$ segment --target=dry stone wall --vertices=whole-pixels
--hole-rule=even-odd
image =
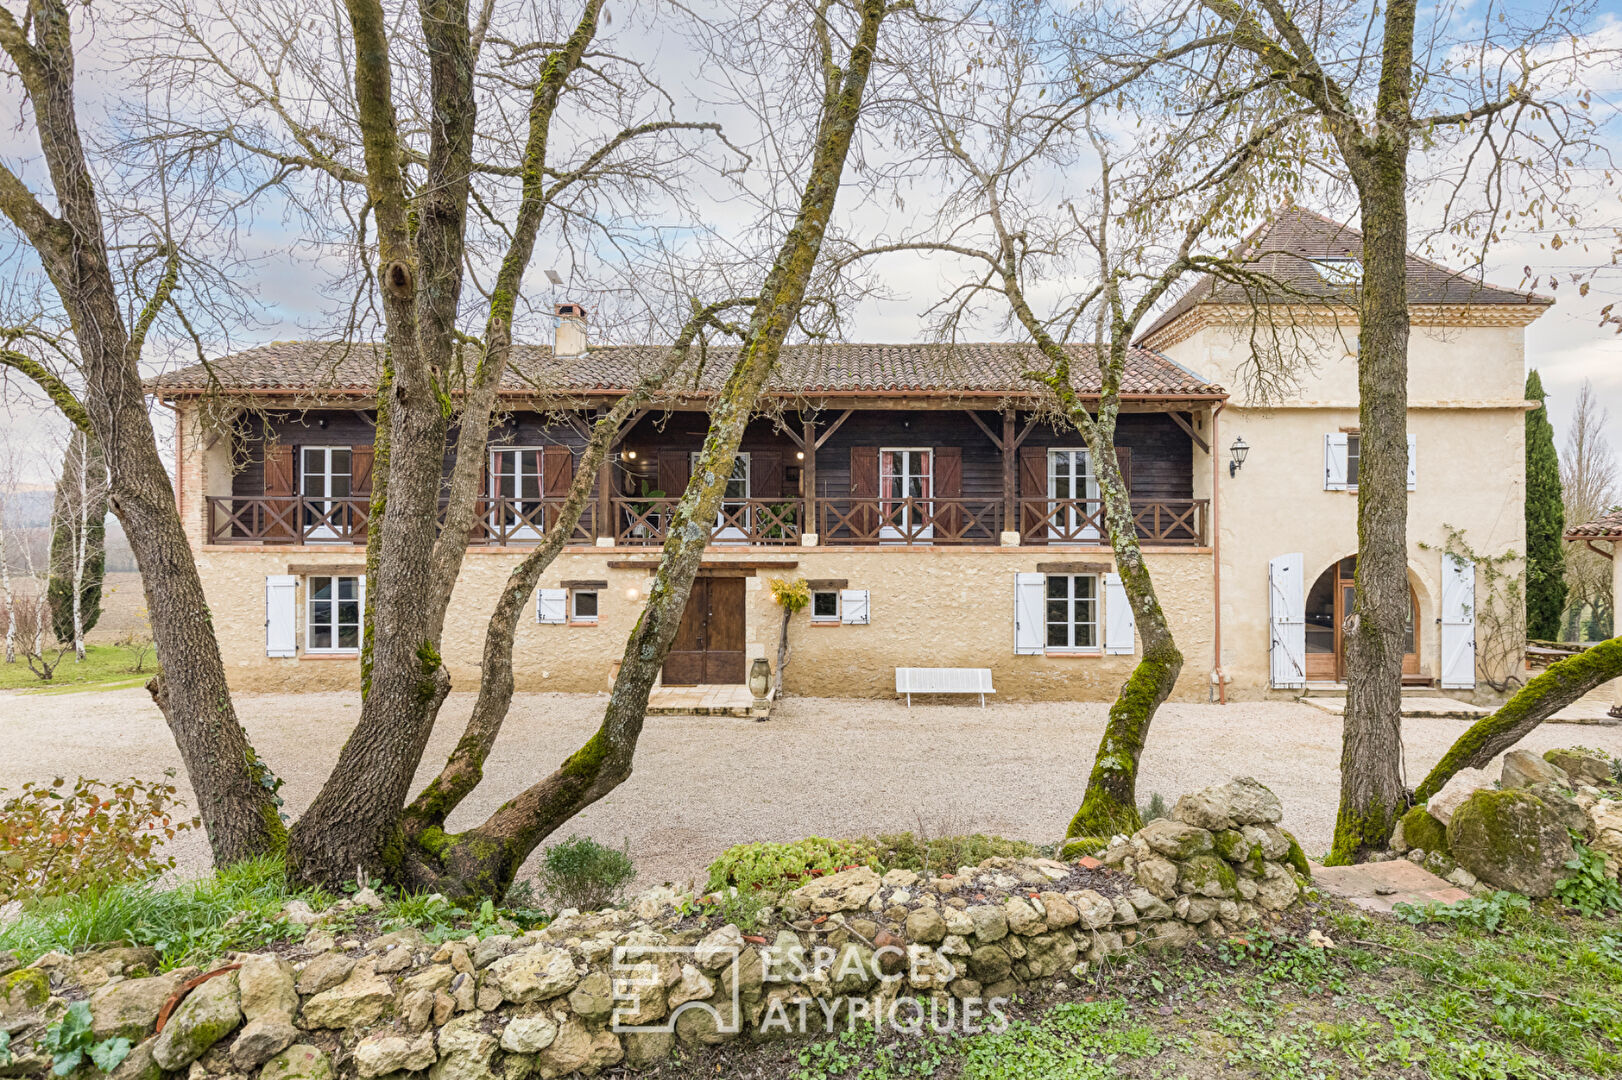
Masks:
[[[789,893],[749,933],[715,913],[724,897],[694,898],[661,886],[620,909],[563,914],[541,930],[433,943],[411,927],[364,939],[340,937],[344,923],[293,903],[286,915],[310,929],[297,945],[223,958],[211,968],[155,973],[157,954],[143,948],[49,955],[0,976],[0,1020],[13,1035],[13,1059],[4,1074],[44,1078],[52,1065],[38,1038],[72,1001],[88,998],[96,1038],[119,1035],[133,1043],[111,1080],[242,1078],[269,1080],[395,1077],[426,1072],[430,1080],[523,1080],[655,1065],[677,1047],[821,1033],[867,1022],[901,1028],[996,1029],[1014,993],[1084,974],[1088,967],[1133,949],[1169,950],[1278,921],[1298,901],[1306,866],[1289,834],[1278,828],[1279,801],[1256,781],[1241,780],[1180,799],[1172,815],[1077,861],[999,858],[939,876],[856,867],[811,880]],[[345,906],[375,906],[378,899],[365,893]]]

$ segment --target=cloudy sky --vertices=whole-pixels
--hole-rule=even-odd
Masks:
[[[1580,298],[1568,275],[1610,262],[1622,213],[1615,186],[1606,188],[1596,172],[1591,216],[1579,231],[1593,246],[1568,243],[1556,251],[1549,243],[1554,233],[1516,232],[1492,248],[1484,270],[1492,283],[1550,292],[1550,277],[1561,280],[1555,307],[1527,330],[1527,362],[1541,370],[1557,431],[1563,434],[1570,405],[1583,379],[1591,379],[1612,413],[1611,442],[1622,448],[1622,337],[1600,323],[1600,307],[1622,300],[1622,276],[1614,267],[1594,278],[1588,296]],[[296,215],[266,203],[244,235],[262,313],[257,325],[233,327],[233,345],[306,336],[330,323],[334,302],[320,286],[331,267],[305,243]],[[633,47],[653,68],[662,69],[668,85],[697,89],[676,107],[683,118],[720,119],[769,172],[783,164],[762,132],[748,130],[760,118],[726,105],[727,81],[696,61],[687,38],[659,33],[655,3],[626,6],[610,33],[621,52]],[[845,330],[852,340],[907,341],[921,336],[921,312],[962,279],[960,266],[908,256],[884,264],[882,275],[889,297],[864,301],[846,312]],[[11,392],[0,450],[25,481],[48,481],[60,427],[35,399]],[[133,93],[126,50],[135,46],[105,26],[88,27],[90,46],[81,68],[82,113],[107,118]],[[914,213],[931,198],[929,190],[909,189],[905,212],[857,185],[842,193],[842,208],[853,231],[893,213]],[[11,124],[0,131],[0,156],[25,175],[37,175],[37,153],[27,124]],[[553,244],[538,251],[528,285],[535,295],[544,297],[543,270],[555,266],[567,272],[577,257]],[[705,209],[710,227],[724,226],[729,215],[749,216],[762,188],[749,198],[714,199]],[[1601,14],[1596,26],[1596,39],[1622,43],[1622,16]],[[155,343],[155,363],[184,362],[190,347],[173,341]],[[23,115],[15,85],[0,86],[0,99],[11,116]],[[1622,130],[1612,118],[1605,134],[1606,150],[1622,153]],[[1413,207],[1415,234],[1426,231],[1427,206]],[[1346,207],[1320,207],[1342,220],[1357,223]],[[1613,95],[1622,85],[1622,65],[1618,66],[1615,86],[1598,88]],[[167,415],[157,413],[160,432],[168,434]],[[980,336],[997,337],[999,327],[987,325]]]

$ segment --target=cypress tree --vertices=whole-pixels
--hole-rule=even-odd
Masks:
[[[1554,640],[1559,636],[1567,588],[1564,575],[1564,509],[1558,457],[1554,443],[1554,432],[1545,406],[1525,413],[1525,455],[1526,601],[1527,633],[1531,639]],[[1527,375],[1526,398],[1543,406],[1546,396],[1536,369]]]

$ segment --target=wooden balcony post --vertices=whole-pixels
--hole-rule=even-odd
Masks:
[[[802,450],[804,457],[802,468],[802,479],[803,521],[801,526],[802,532],[815,534],[817,530],[814,512],[816,493],[816,466],[817,448],[814,413],[808,418],[803,418]]]
[[[1001,443],[1004,520],[1003,529],[1008,532],[1021,530],[1021,521],[1018,499],[1016,420],[1012,409],[1002,412],[1002,438]]]
[[[613,489],[613,456],[619,441],[617,437],[611,440],[598,469],[597,515],[596,528],[598,546],[605,546],[602,541],[606,538],[610,547],[613,543],[616,533],[615,527],[617,519],[612,503]]]

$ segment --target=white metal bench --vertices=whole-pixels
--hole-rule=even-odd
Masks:
[[[986,694],[994,693],[991,669],[963,668],[896,668],[895,673],[897,695],[905,695],[910,708],[912,694],[977,694],[983,708]]]

